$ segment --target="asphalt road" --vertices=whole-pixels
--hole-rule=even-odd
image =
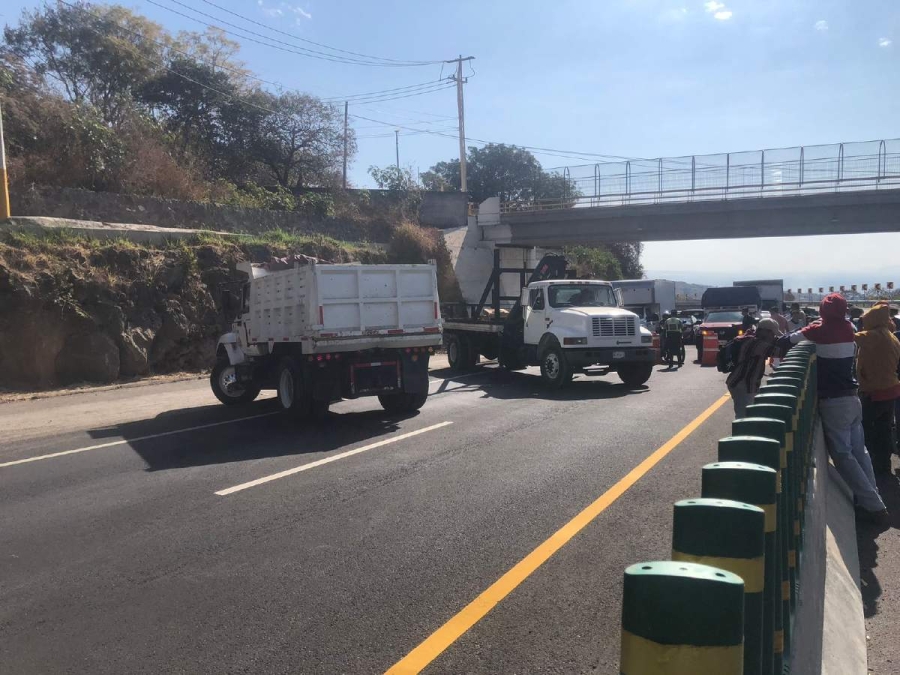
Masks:
[[[201,380],[0,404],[0,673],[378,673],[389,669],[725,394],[722,375],[690,363],[677,373],[659,367],[645,390],[629,391],[614,378],[577,378],[565,392],[548,394],[533,373],[503,373],[489,366],[457,379],[435,370],[428,404],[414,417],[389,416],[370,400],[340,403],[323,425],[303,425],[277,412],[271,397],[238,410],[219,405]],[[441,652],[428,656],[425,673],[618,673],[621,573],[629,563],[669,557],[672,502],[699,494],[700,466],[715,459],[715,440],[728,434],[732,414],[727,402],[545,562],[521,578],[510,593]]]

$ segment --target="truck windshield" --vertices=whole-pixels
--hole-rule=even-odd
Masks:
[[[600,285],[581,285],[577,284],[567,285],[559,285],[549,286],[549,303],[553,308],[568,307],[613,307],[617,306],[615,295],[611,287]]]
[[[705,321],[711,323],[740,323],[742,320],[742,314],[739,312],[734,312],[727,311],[723,312],[712,312],[706,317]]]

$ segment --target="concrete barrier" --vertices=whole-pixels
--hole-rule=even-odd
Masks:
[[[720,532],[711,541],[708,530],[717,529],[687,515],[693,505],[711,500],[691,500],[677,503],[673,558],[705,563],[737,574],[760,597],[753,597],[754,626],[745,629],[744,651],[748,646],[762,658],[748,659],[743,672],[801,675],[863,675],[867,672],[865,632],[853,504],[850,494],[828,461],[821,425],[816,415],[817,366],[814,345],[804,344],[794,348],[748,409],[756,415],[733,423],[733,437],[719,441],[719,462],[750,462],[760,466],[755,471],[741,470],[741,465],[709,465],[704,470],[704,497],[743,498],[765,511],[769,537],[764,566],[758,559],[751,570],[746,560],[733,561],[716,548],[726,536]],[[622,672],[631,675],[682,675],[688,671],[663,657],[643,661],[644,670],[634,667],[633,645],[629,645],[629,663],[624,662],[626,642],[623,637]],[[760,489],[750,483],[765,478],[763,466],[775,471],[778,479],[764,501],[748,498]],[[677,604],[678,598],[653,599],[646,594],[639,596],[646,606]],[[774,601],[764,606],[764,588],[774,589]],[[649,585],[650,593],[667,593],[667,585]],[[726,480],[714,477],[714,471],[723,466],[729,472]],[[635,609],[623,606],[623,616],[634,616]],[[707,546],[717,550],[714,554],[704,553]],[[761,530],[757,549],[763,550]]]

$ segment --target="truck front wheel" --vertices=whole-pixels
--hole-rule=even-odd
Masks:
[[[285,357],[279,364],[277,374],[277,398],[282,409],[299,416],[304,416],[309,412],[310,407],[303,376],[293,358]]]
[[[630,388],[636,388],[645,384],[649,379],[653,371],[653,364],[649,363],[630,363],[619,366],[618,370],[618,374],[622,382]]]
[[[425,403],[427,399],[427,393],[416,394],[406,393],[400,393],[398,394],[386,394],[378,396],[379,401],[384,409],[390,413],[410,413],[419,410]]]
[[[568,362],[562,349],[556,344],[550,344],[543,351],[540,360],[540,366],[542,378],[545,384],[552,389],[558,389],[571,381],[573,374],[571,367]]]
[[[250,403],[260,394],[260,388],[249,384],[242,384],[238,382],[234,366],[231,365],[227,359],[218,359],[210,375],[210,383],[213,393],[219,401],[226,405],[236,405]]]

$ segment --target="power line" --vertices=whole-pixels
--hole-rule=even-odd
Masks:
[[[397,92],[411,90],[416,88],[429,87],[439,84],[446,84],[447,80],[434,80],[422,83],[378,91],[327,97],[322,99],[326,101],[330,100],[341,101],[353,101],[353,99],[364,98]]]
[[[208,0],[201,0],[201,1],[226,13],[244,20],[252,24],[260,26],[270,31],[284,35],[296,40],[300,41],[333,51],[376,61],[381,61],[397,65],[410,66],[416,66],[435,65],[443,61],[416,61],[412,60],[408,61],[398,60],[382,57],[378,57],[333,47],[301,37],[285,31],[280,30],[228,9]]]
[[[263,39],[258,39],[230,31],[217,24],[211,24],[153,0],[145,0],[151,4],[166,10],[184,18],[191,20],[211,28],[215,28],[227,34],[232,35],[278,50],[311,58],[350,65],[393,67],[403,67],[411,64],[396,64],[380,63],[345,57],[297,46],[238,25],[189,6],[179,0],[168,0],[171,2],[199,15],[218,22],[242,32]],[[419,65],[432,65],[430,64],[415,64]]]

